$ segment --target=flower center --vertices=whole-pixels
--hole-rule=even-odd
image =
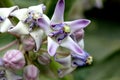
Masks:
[[[66,25],[63,27],[64,32],[69,33],[70,33],[70,27]]]
[[[32,30],[34,26],[38,26],[36,22],[36,20],[42,17],[42,14],[38,13],[40,12],[31,11],[28,13],[28,18],[26,18],[26,20],[24,22],[29,24],[30,32]]]
[[[89,56],[86,61],[86,63],[90,65],[91,63],[92,65],[93,60],[92,56]]]
[[[67,25],[62,23],[60,24],[51,25],[51,27],[53,31],[54,32],[50,32],[52,33],[48,36],[53,37],[54,37],[57,42],[60,43],[61,43],[62,40],[66,37],[67,37],[67,36],[70,32],[70,27]]]

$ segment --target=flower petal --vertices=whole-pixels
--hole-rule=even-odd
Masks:
[[[55,58],[55,61],[66,67],[70,67],[71,65],[71,55],[69,55],[65,57],[61,58],[56,58],[58,57],[56,56],[60,54],[56,54],[54,58]]]
[[[80,48],[80,47],[77,43],[72,40],[72,38],[68,36],[69,37],[65,37],[67,38],[62,42],[60,46],[67,48],[71,50],[77,54],[83,57],[86,56],[82,48]]]
[[[59,69],[58,72],[58,76],[61,78],[70,73],[77,68],[75,67],[64,67],[66,68]]]
[[[16,34],[22,35],[29,34],[29,32],[28,25],[23,23],[23,22],[20,21],[15,27],[12,27],[7,31],[14,34]]]
[[[51,24],[54,24],[61,23],[65,20],[63,20],[64,14],[65,3],[64,0],[58,0],[54,13],[51,19]]]
[[[1,22],[0,25],[0,32],[3,32],[1,33],[6,32],[7,32],[10,27],[11,25],[12,27],[12,24],[9,19],[6,18],[5,21]]]
[[[84,39],[81,39],[78,43],[81,48],[84,49]]]
[[[43,4],[39,4],[41,5],[33,6],[29,7],[28,10],[29,11],[35,11],[40,13],[43,14],[43,9],[44,11],[45,5]]]
[[[92,56],[89,55],[89,52],[88,54],[85,50],[84,52],[85,56],[83,57],[73,52],[71,52],[72,60],[72,66],[84,66],[88,64],[88,65],[92,64],[93,59]]]
[[[74,59],[72,62],[72,64],[73,68],[75,66],[85,66],[86,64],[86,62],[81,60],[82,59]]]
[[[20,9],[15,11],[10,14],[10,16],[12,16],[16,17],[20,20],[24,21],[28,16],[28,9],[26,8],[22,8],[24,9]],[[22,13],[21,14],[21,12],[22,12]]]
[[[52,38],[48,37],[48,52],[50,56],[54,56],[58,47],[59,47],[59,44],[55,42]]]
[[[38,51],[41,45],[43,34],[43,30],[38,29],[37,31],[34,31],[29,34],[33,37],[34,41],[35,39],[36,46],[35,51]]]
[[[50,21],[48,17],[45,15],[43,15],[43,18],[39,18],[37,22],[37,23],[39,26],[39,27],[43,29],[47,35],[49,34],[51,30],[49,26]]]
[[[90,20],[84,19],[81,19],[72,21],[68,22],[64,22],[69,25],[71,29],[71,33],[72,33],[81,29],[85,28],[90,22]]]
[[[0,8],[0,16],[4,18],[7,18],[11,12],[19,8],[17,7],[19,6],[12,6],[14,7],[6,8]]]

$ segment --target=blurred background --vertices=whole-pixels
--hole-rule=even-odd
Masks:
[[[84,18],[91,20],[91,24],[86,28],[85,29],[85,50],[90,53],[93,57],[94,61],[92,65],[90,66],[83,67],[79,67],[74,71],[70,74],[65,77],[60,79],[56,78],[53,80],[120,80],[120,0],[65,0],[65,14],[64,16],[66,21],[77,19]],[[57,0],[0,0],[0,7],[9,7],[14,5],[18,5],[21,8],[27,7],[38,4],[43,3],[46,5],[46,10],[44,13],[48,15],[51,19],[51,17],[54,11],[55,6],[57,2]],[[2,46],[14,40],[14,37],[11,36],[7,34],[3,34],[5,35],[0,35],[0,46]],[[44,77],[46,76],[42,77],[41,76],[41,80],[51,80],[54,78]],[[6,37],[8,38],[10,39],[6,39]]]

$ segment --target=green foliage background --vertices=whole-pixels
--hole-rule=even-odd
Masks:
[[[120,80],[120,23],[118,23],[114,21],[103,20],[91,17],[90,15],[89,17],[87,18],[91,20],[91,24],[85,29],[85,49],[93,56],[94,60],[93,64],[91,66],[83,67],[79,67],[72,73],[61,79],[56,77],[55,78],[47,76],[46,76],[43,74],[41,74],[41,80],[80,80]],[[46,5],[46,9],[45,13],[50,17],[52,16],[57,0],[0,0],[0,7],[9,7],[14,5],[18,5],[21,9],[22,8],[43,3]],[[65,20],[70,20],[82,18],[86,18],[88,17],[84,16],[84,11],[88,10],[83,4],[83,0],[65,0],[66,4],[65,13]],[[0,47],[7,44],[15,39],[13,36],[6,34],[0,34]],[[91,2],[89,8],[89,11],[94,5],[94,0],[90,0]],[[4,53],[5,52],[0,52],[1,57]]]

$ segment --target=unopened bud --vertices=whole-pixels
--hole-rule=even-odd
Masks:
[[[22,52],[18,50],[11,50],[7,51],[3,57],[4,65],[6,68],[16,69],[20,69],[24,67],[25,63],[25,60]]]
[[[4,65],[3,59],[1,57],[0,60],[0,67]]]
[[[30,37],[22,37],[21,42],[22,40],[23,46],[23,48],[27,51],[33,50],[35,47],[35,42],[33,38],[29,36]]]
[[[25,67],[24,71],[24,75],[23,75],[25,80],[37,80],[38,78],[39,71],[37,67],[33,65],[27,65],[29,66]]]
[[[84,36],[84,30],[82,29],[80,30],[79,30],[75,32],[74,31],[74,36],[78,43]]]
[[[43,53],[43,54],[38,56],[38,62],[43,65],[45,65],[49,64],[51,60],[50,59],[50,55],[49,57],[48,53]]]

